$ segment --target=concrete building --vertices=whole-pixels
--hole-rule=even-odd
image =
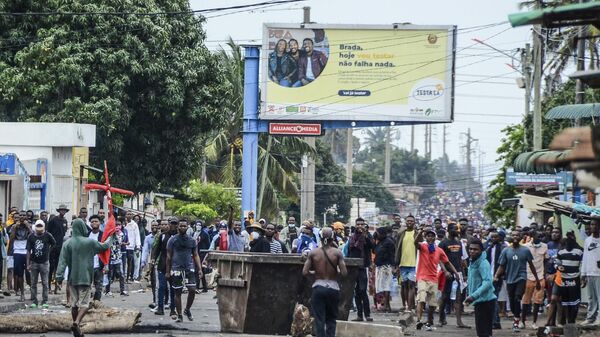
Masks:
[[[10,175],[0,172],[0,186],[0,205],[0,212],[6,215],[6,210],[11,206],[38,211],[45,209],[53,213],[60,204],[66,204],[70,209],[70,215],[83,205],[87,206],[87,195],[81,188],[86,181],[80,181],[80,165],[89,165],[89,147],[95,147],[96,141],[96,126],[88,124],[62,123],[0,123],[0,154],[14,154],[16,162],[20,163],[24,172],[20,175],[16,174]],[[24,192],[20,195],[10,192],[8,180],[12,188],[20,184],[23,179]],[[28,186],[24,185],[27,179]]]

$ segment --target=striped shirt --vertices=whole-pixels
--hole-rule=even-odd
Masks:
[[[569,252],[565,248],[559,250],[556,259],[556,267],[561,266],[565,268],[561,273],[563,279],[574,279],[579,278],[580,274],[580,266],[582,259],[583,255],[583,251],[579,248],[575,248]]]
[[[270,253],[281,254],[283,253],[282,247],[280,242],[276,240],[272,240],[270,243]]]

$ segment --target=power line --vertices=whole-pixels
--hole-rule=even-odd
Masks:
[[[162,12],[151,12],[147,13],[139,12],[65,12],[0,12],[0,15],[5,16],[13,16],[17,17],[32,16],[130,16],[164,16],[184,15],[216,12],[230,10],[251,8],[260,6],[282,4],[307,1],[305,0],[275,0],[264,2],[233,6],[212,8],[197,10]]]

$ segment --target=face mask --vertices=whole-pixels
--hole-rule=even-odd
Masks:
[[[534,238],[533,241],[534,244],[537,245],[539,245],[535,247],[538,248],[541,242],[542,241],[538,238]]]
[[[432,243],[428,245],[429,252],[432,253],[435,251],[435,245],[436,244]]]

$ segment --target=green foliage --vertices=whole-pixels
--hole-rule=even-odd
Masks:
[[[210,207],[202,203],[190,203],[179,208],[175,214],[183,216],[188,216],[203,220],[204,221],[210,221],[217,217],[217,212]]]
[[[502,208],[501,203],[502,199],[511,198],[515,197],[517,192],[513,186],[506,185],[505,178],[506,170],[513,165],[515,158],[520,154],[531,150],[533,130],[531,116],[527,116],[521,124],[508,127],[502,130],[506,136],[502,139],[502,143],[497,150],[499,156],[498,160],[504,163],[498,175],[490,184],[490,190],[488,193],[488,202],[485,207],[485,213],[493,223],[506,226],[511,226],[514,222],[516,211],[512,208]],[[556,91],[551,95],[545,98],[542,103],[542,111],[546,112],[556,106],[575,103],[575,88],[574,81],[570,81],[558,87]],[[543,135],[542,144],[542,148],[547,148],[552,139],[563,129],[572,125],[573,120],[552,120],[544,119],[542,126]],[[587,89],[586,94],[585,101],[590,102],[597,102],[600,97],[600,90]],[[589,117],[581,120],[582,125],[592,124],[592,120]],[[528,147],[524,143],[524,132],[526,132]]]
[[[166,209],[171,210],[172,214],[177,214],[180,208],[194,202],[178,199],[167,199],[165,203],[165,205]]]
[[[212,183],[203,183],[198,180],[192,180],[183,190],[185,194],[188,198],[196,203],[202,203],[215,210],[220,217],[227,217],[229,213],[229,207],[233,206],[234,210],[234,214],[238,214],[240,211],[240,201],[237,199],[236,190],[232,189],[226,189],[223,185]]]
[[[502,131],[506,136],[501,140],[502,142],[497,151],[499,155],[498,161],[503,161],[504,163],[498,175],[490,184],[490,190],[487,195],[488,201],[484,208],[484,211],[490,221],[498,226],[511,227],[514,223],[516,216],[516,208],[502,208],[501,203],[503,199],[515,197],[516,191],[515,187],[506,184],[505,177],[507,169],[511,166],[515,158],[521,153],[526,151],[523,142],[523,134],[524,130],[522,124],[505,127]]]
[[[315,185],[315,209],[316,217],[323,219],[319,215],[331,208],[335,207],[337,214],[327,214],[327,222],[330,223],[338,219],[345,219],[346,222],[349,218],[351,205],[350,200],[351,190],[348,186],[344,186],[345,180],[345,170],[334,162],[329,144],[325,141],[321,139],[317,139],[316,144],[315,171],[316,183],[333,183],[330,185]]]
[[[97,143],[91,154],[91,165],[99,166],[107,159],[112,174],[111,182],[118,186],[141,192],[179,187],[199,171],[200,138],[202,133],[213,129],[223,121],[222,107],[229,101],[230,83],[226,81],[218,58],[204,46],[205,35],[200,17],[192,15],[135,16],[129,15],[52,16],[0,16],[0,121],[89,123],[97,126]],[[50,0],[46,1],[0,1],[1,12],[146,12],[185,11],[190,8],[187,0],[160,1],[156,0],[75,0],[69,1]]]
[[[394,213],[398,211],[398,208],[396,204],[395,198],[383,184],[379,178],[374,174],[367,170],[356,171],[356,169],[353,173],[353,179],[352,181],[353,185],[351,192],[353,198],[364,198],[371,202],[375,202],[380,211],[384,213]]]

